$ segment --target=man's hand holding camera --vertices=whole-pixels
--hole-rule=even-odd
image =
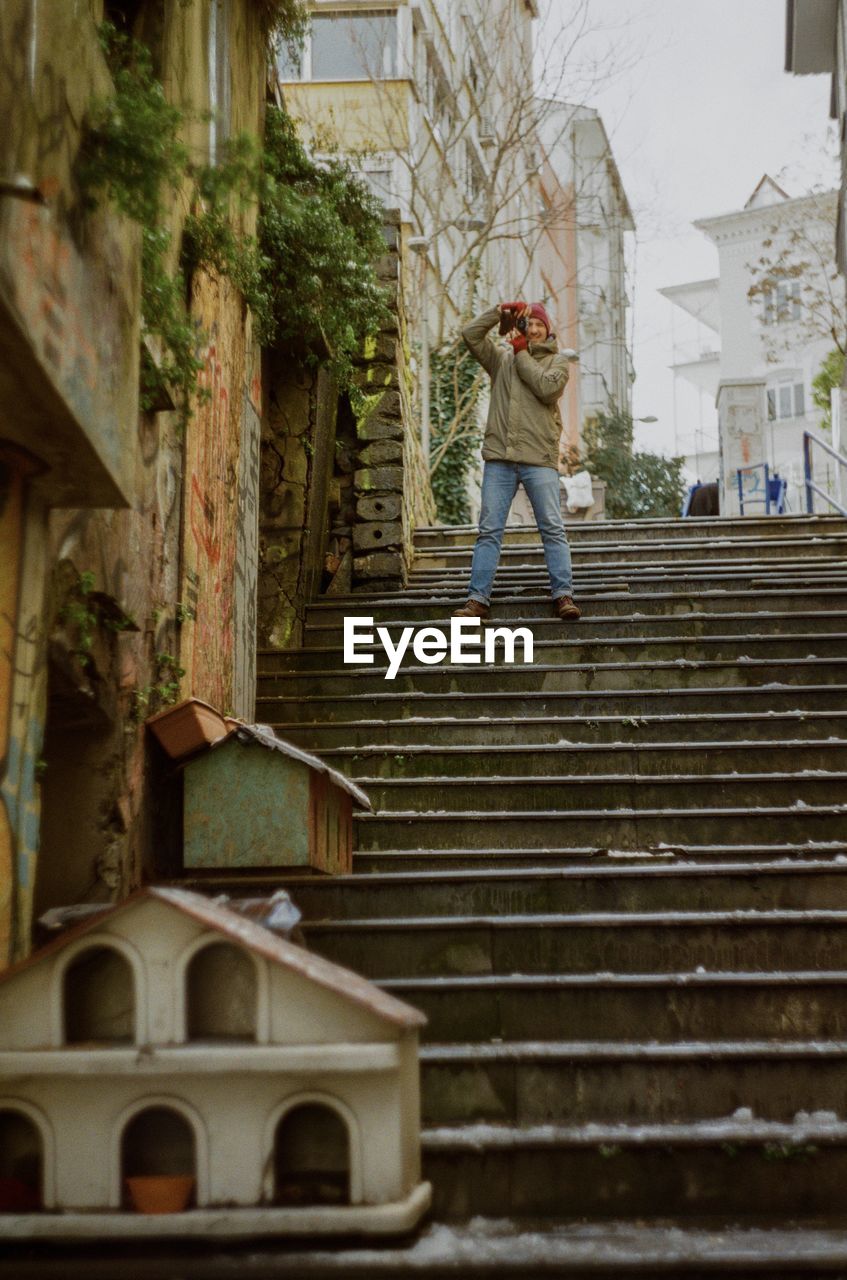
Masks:
[[[504,336],[510,336],[509,340],[515,355],[528,348],[528,324],[531,312],[529,305],[523,302],[503,303],[499,304],[500,320],[499,333]]]

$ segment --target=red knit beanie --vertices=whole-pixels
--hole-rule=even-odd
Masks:
[[[548,314],[544,306],[540,303],[531,303],[529,309],[529,315],[541,321],[546,326],[548,337],[552,330],[551,322]]]

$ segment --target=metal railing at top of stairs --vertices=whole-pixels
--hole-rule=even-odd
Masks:
[[[770,516],[772,506],[778,516],[785,513],[787,482],[775,473],[771,475],[768,462],[764,462],[736,469],[736,477],[738,489],[740,515],[744,515],[745,494],[742,476],[746,473],[754,473],[764,469],[764,497],[751,496],[758,490],[758,483],[746,496],[747,504],[764,502],[766,515]]]
[[[847,509],[816,484],[813,479],[811,455],[811,449],[812,443],[818,445],[838,463],[839,467],[847,468],[847,459],[818,435],[808,430],[804,430],[803,439],[804,474],[807,510],[808,514],[814,514],[814,494],[816,493],[832,506],[840,515],[847,516]],[[841,491],[839,486],[839,499],[841,496]]]

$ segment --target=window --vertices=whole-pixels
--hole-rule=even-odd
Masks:
[[[333,14],[313,14],[310,33],[305,42],[303,50],[293,58],[286,49],[281,52],[278,62],[278,72],[282,80],[363,80],[389,78],[397,73],[397,16],[395,10],[371,10],[366,12]]]
[[[359,174],[377,200],[385,207],[391,207],[395,200],[392,169],[389,167],[360,170]]]
[[[302,47],[291,50],[282,42],[277,58],[277,73],[281,81],[303,80],[307,78],[305,70],[305,52],[308,45],[308,36]]]
[[[801,291],[801,282],[797,280],[778,282],[775,287],[768,288],[763,293],[763,323],[768,324],[784,323],[797,320],[801,317],[802,307],[800,295]]]
[[[363,160],[356,170],[356,175],[368,188],[371,194],[386,208],[392,208],[397,204],[398,194],[393,161],[390,155],[378,154]]]
[[[466,79],[479,101],[485,96],[492,80],[492,68],[487,54],[478,34],[474,21],[470,15],[464,14],[466,45]]]
[[[466,141],[465,146],[465,178],[466,194],[470,203],[476,208],[481,203],[485,188],[485,172],[472,144]]]
[[[454,123],[453,98],[447,78],[432,50],[430,50],[427,59],[426,92],[426,105],[428,114],[439,141],[444,142],[449,136]]]
[[[768,420],[773,421],[805,416],[805,388],[802,382],[795,383],[785,382],[767,390]]]

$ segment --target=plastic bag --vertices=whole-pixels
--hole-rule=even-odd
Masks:
[[[569,512],[590,508],[594,501],[591,476],[587,470],[583,470],[572,476],[561,476],[561,482],[565,489],[567,498],[567,508]]]

